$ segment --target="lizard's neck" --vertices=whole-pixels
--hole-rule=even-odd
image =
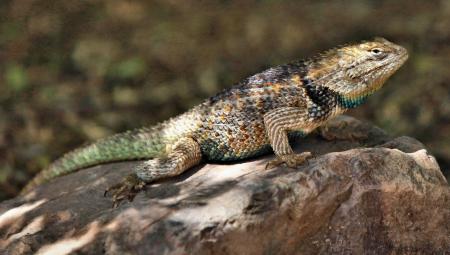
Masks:
[[[369,94],[358,96],[357,97],[347,96],[342,94],[338,94],[337,97],[337,102],[339,106],[345,109],[349,109],[354,108],[364,103],[367,99],[369,95]]]
[[[354,108],[366,102],[367,98],[381,88],[383,82],[379,82],[379,83],[368,85],[352,84],[347,87],[360,87],[363,89],[355,90],[347,93],[337,92],[336,91],[338,105],[343,108],[349,109]]]

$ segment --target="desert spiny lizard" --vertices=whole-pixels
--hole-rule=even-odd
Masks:
[[[24,189],[22,194],[42,183],[58,176],[67,174],[86,167],[106,162],[136,159],[149,159],[137,167],[124,181],[109,188],[113,195],[114,205],[126,198],[130,199],[148,183],[159,179],[178,175],[203,161],[235,161],[273,152],[278,156],[267,164],[268,168],[284,163],[290,167],[295,167],[312,155],[308,151],[296,155],[289,144],[289,139],[304,136],[323,124],[329,119],[363,103],[367,97],[380,88],[384,83],[408,58],[407,49],[381,38],[347,45],[330,50],[310,59],[274,67],[252,76],[206,100],[185,113],[149,128],[143,128],[114,135],[77,149],[66,154],[37,175]]]

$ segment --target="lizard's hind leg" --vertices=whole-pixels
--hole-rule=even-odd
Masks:
[[[151,159],[144,162],[136,167],[134,172],[128,176],[121,182],[108,188],[105,192],[105,196],[108,192],[112,192],[113,196],[113,206],[116,207],[120,201],[126,198],[131,201],[138,192],[148,183],[150,183],[156,180],[179,175],[186,170],[200,163],[201,161],[201,152],[199,144],[191,138],[186,137],[181,139],[174,144],[168,154],[163,157]]]

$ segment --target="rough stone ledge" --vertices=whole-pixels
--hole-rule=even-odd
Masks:
[[[450,253],[450,189],[433,156],[429,155],[420,142],[410,137],[391,138],[379,129],[345,116],[330,123],[330,130],[340,127],[336,132],[365,134],[358,140],[327,141],[314,135],[297,143],[297,151],[312,151],[316,157],[297,169],[279,168],[267,171],[263,170],[270,156],[233,164],[206,164],[190,170],[179,177],[152,185],[138,195],[132,203],[126,203],[115,209],[111,208],[110,198],[103,198],[103,190],[130,172],[137,162],[124,162],[97,166],[60,178],[40,187],[26,197],[20,197],[0,203],[0,250],[5,254],[115,254],[443,254]]]

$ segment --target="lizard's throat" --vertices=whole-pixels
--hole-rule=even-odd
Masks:
[[[362,104],[366,101],[368,97],[377,91],[383,86],[385,79],[381,80],[378,80],[371,84],[366,86],[359,90],[354,91],[350,93],[338,93],[337,101],[338,101],[339,106],[343,108],[354,108]]]
[[[364,103],[369,95],[364,95],[353,97],[355,96],[347,96],[342,94],[338,94],[337,98],[337,102],[340,107],[342,108],[349,109],[354,108]]]

